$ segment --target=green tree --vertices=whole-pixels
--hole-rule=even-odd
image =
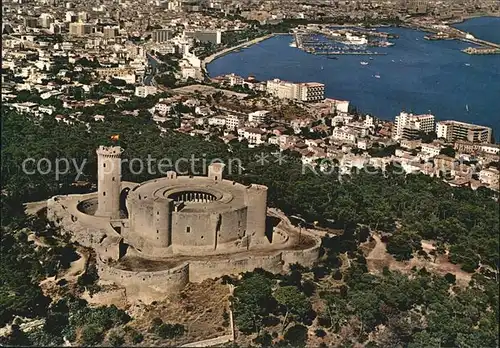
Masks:
[[[456,152],[453,147],[449,146],[447,146],[440,150],[440,154],[441,154],[454,158],[456,153]]]
[[[125,340],[122,333],[116,330],[110,333],[108,339],[110,344],[114,347],[118,347],[123,346],[123,345],[125,342]]]
[[[255,273],[245,279],[234,289],[234,297],[232,304],[235,315],[235,322],[239,330],[245,333],[255,332],[258,333],[261,329],[263,320],[268,314],[271,309],[272,301],[271,281],[261,274]]]
[[[285,313],[284,318],[282,322],[282,334],[290,322],[294,319],[298,320],[302,320],[306,315],[312,308],[311,304],[308,298],[302,292],[298,290],[296,286],[283,286],[285,287],[280,287],[275,291],[273,295],[276,300],[284,309]]]
[[[86,346],[93,346],[97,345],[102,342],[102,341],[104,337],[104,328],[100,326],[97,324],[87,324],[82,328],[82,332],[81,336],[82,344]]]

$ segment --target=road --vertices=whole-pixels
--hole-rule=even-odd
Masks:
[[[162,63],[159,59],[148,52],[147,51],[146,55],[148,62],[148,66],[151,70],[149,75],[145,76],[144,81],[144,85],[149,86],[153,86],[157,87],[156,80],[155,82],[154,78],[157,73],[158,69],[158,65],[162,64]]]

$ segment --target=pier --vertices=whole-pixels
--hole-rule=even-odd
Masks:
[[[477,38],[466,32],[450,26],[442,27],[438,29],[428,26],[417,23],[415,24],[404,26],[412,29],[421,30],[432,34],[426,35],[424,38],[428,40],[458,40],[479,46],[478,48],[470,47],[461,51],[468,54],[500,54],[500,44]]]
[[[492,48],[488,48],[482,47],[484,48],[477,48],[469,47],[461,51],[463,52],[472,55],[483,55],[496,54],[500,54],[500,49]]]

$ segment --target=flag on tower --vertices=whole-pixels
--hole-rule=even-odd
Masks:
[[[110,140],[117,141],[119,140],[119,135],[117,134],[116,135],[112,135],[110,138],[112,139]]]

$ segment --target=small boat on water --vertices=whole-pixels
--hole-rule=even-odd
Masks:
[[[360,62],[361,65],[368,65],[369,63],[365,61]]]
[[[373,57],[369,57],[369,60],[373,60]]]
[[[467,103],[466,106],[466,111],[469,112],[469,108]]]
[[[373,76],[378,79],[380,78],[380,75],[379,76],[378,74]]]
[[[469,63],[465,63],[466,66],[470,66],[470,64]]]

